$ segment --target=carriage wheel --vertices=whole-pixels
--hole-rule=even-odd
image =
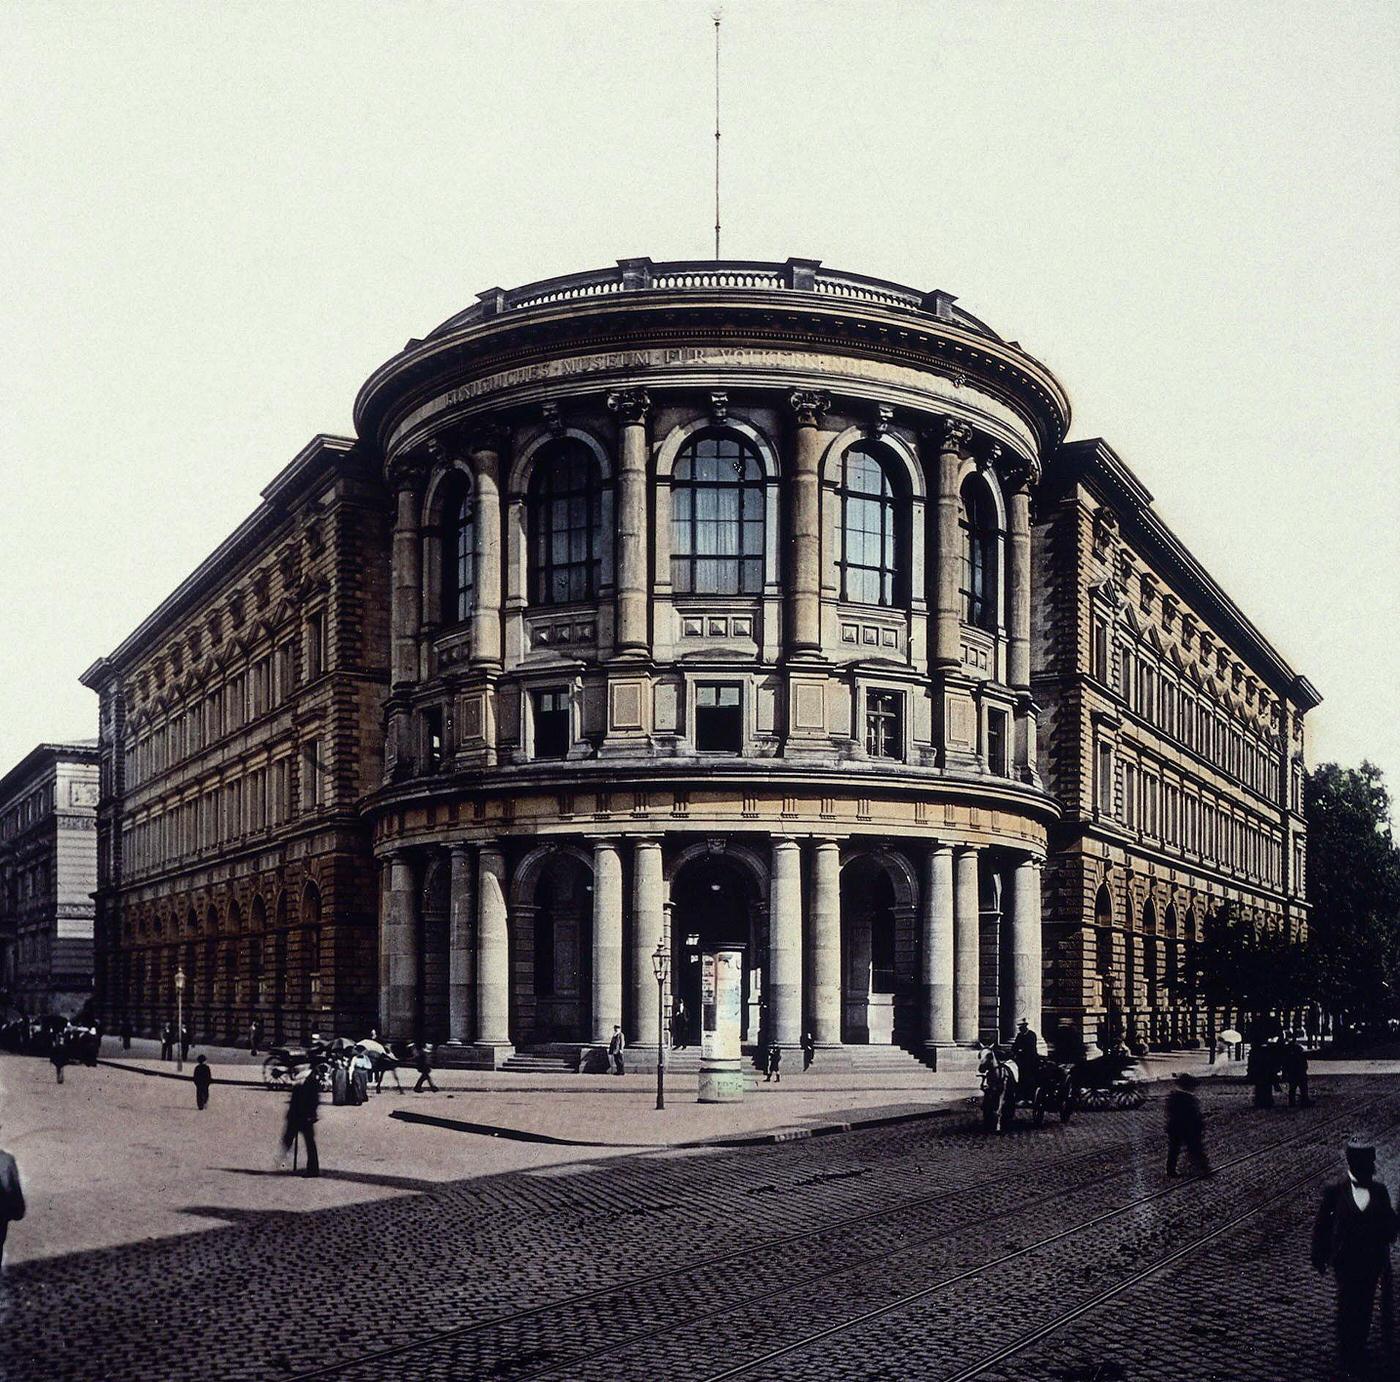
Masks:
[[[263,1075],[265,1084],[271,1088],[282,1088],[287,1086],[290,1080],[290,1068],[276,1056],[268,1056],[263,1064]]]
[[[1062,1125],[1067,1125],[1071,1118],[1074,1108],[1075,1097],[1072,1090],[1066,1090],[1063,1095],[1059,1112]]]
[[[1045,1120],[1047,1108],[1047,1095],[1043,1085],[1037,1087],[1032,1104],[1033,1126],[1038,1128],[1043,1126]]]

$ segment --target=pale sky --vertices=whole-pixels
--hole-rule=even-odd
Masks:
[[[42,739],[96,735],[96,701],[75,678],[122,639],[256,504],[261,489],[316,431],[349,432],[356,388],[377,364],[491,287],[606,265],[623,256],[700,257],[712,253],[712,31],[707,3],[83,3],[0,0],[6,90],[0,109],[0,773]],[[725,13],[724,255],[781,261],[790,254],[949,293],[1049,365],[1071,393],[1074,437],[1104,435],[1154,493],[1160,513],[1282,653],[1327,699],[1310,717],[1313,760],[1377,761],[1400,792],[1400,388],[1400,6],[1388,3],[744,3]]]

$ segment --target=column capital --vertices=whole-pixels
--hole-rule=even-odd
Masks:
[[[772,834],[770,837],[770,843],[773,848],[784,847],[791,847],[795,848],[799,847],[799,841],[795,836],[787,834]]]
[[[998,446],[998,456],[992,458],[992,462],[1011,491],[1029,490],[1039,486],[1043,473],[1041,463],[1037,457],[1026,458],[1014,452],[1002,453]]]
[[[796,423],[800,427],[814,427],[819,425],[824,415],[830,406],[830,395],[826,391],[817,389],[794,389],[789,396],[788,403],[794,414]]]
[[[466,435],[466,449],[469,455],[488,454],[501,455],[509,444],[511,434],[510,427],[498,420],[493,418],[482,420],[473,425]]]
[[[606,401],[607,407],[617,416],[620,426],[644,425],[651,406],[651,402],[648,390],[641,388],[608,391]]]
[[[471,852],[471,847],[466,841],[453,841],[448,844],[447,848],[449,855],[460,857],[469,857]]]
[[[936,446],[943,453],[958,454],[969,450],[974,434],[972,426],[961,419],[947,414],[936,419],[921,430],[921,435]]]
[[[428,454],[426,449],[415,448],[391,459],[386,469],[386,477],[389,485],[396,492],[407,490],[418,490],[423,484],[428,467]]]
[[[980,845],[962,842],[957,842],[952,845],[955,854],[965,857],[969,854],[978,854],[984,847]]]
[[[930,857],[938,854],[949,854],[953,852],[954,847],[952,843],[944,841],[936,840],[929,843],[928,854]]]

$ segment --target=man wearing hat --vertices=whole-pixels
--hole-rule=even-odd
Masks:
[[[1337,1287],[1336,1322],[1339,1350],[1344,1368],[1353,1369],[1363,1363],[1377,1283],[1389,1279],[1389,1248],[1397,1233],[1397,1221],[1385,1186],[1374,1179],[1375,1147],[1357,1137],[1346,1142],[1345,1153],[1348,1177],[1325,1188],[1312,1233],[1311,1263],[1320,1274],[1332,1267]]]
[[[1199,1102],[1194,1092],[1199,1081],[1188,1072],[1180,1072],[1175,1075],[1176,1087],[1168,1092],[1165,1101],[1166,1128],[1168,1147],[1166,1175],[1175,1178],[1180,1154],[1184,1148],[1200,1176],[1210,1176],[1212,1172],[1203,1145],[1203,1117]]]

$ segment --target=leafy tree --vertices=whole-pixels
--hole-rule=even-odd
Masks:
[[[1306,959],[1311,996],[1332,1012],[1345,1012],[1356,1021],[1370,1022],[1400,1015],[1400,851],[1392,836],[1390,817],[1391,801],[1378,768],[1364,761],[1359,769],[1344,769],[1333,763],[1321,765],[1306,778],[1305,811],[1308,824],[1307,894],[1311,909]]]
[[[1289,942],[1285,935],[1245,922],[1234,902],[1226,902],[1205,921],[1200,941],[1190,950],[1173,988],[1175,995],[1190,1001],[1203,1001],[1211,1008],[1237,1008],[1255,1012],[1266,1012],[1300,1003],[1309,987],[1306,971],[1306,958],[1301,948]]]

